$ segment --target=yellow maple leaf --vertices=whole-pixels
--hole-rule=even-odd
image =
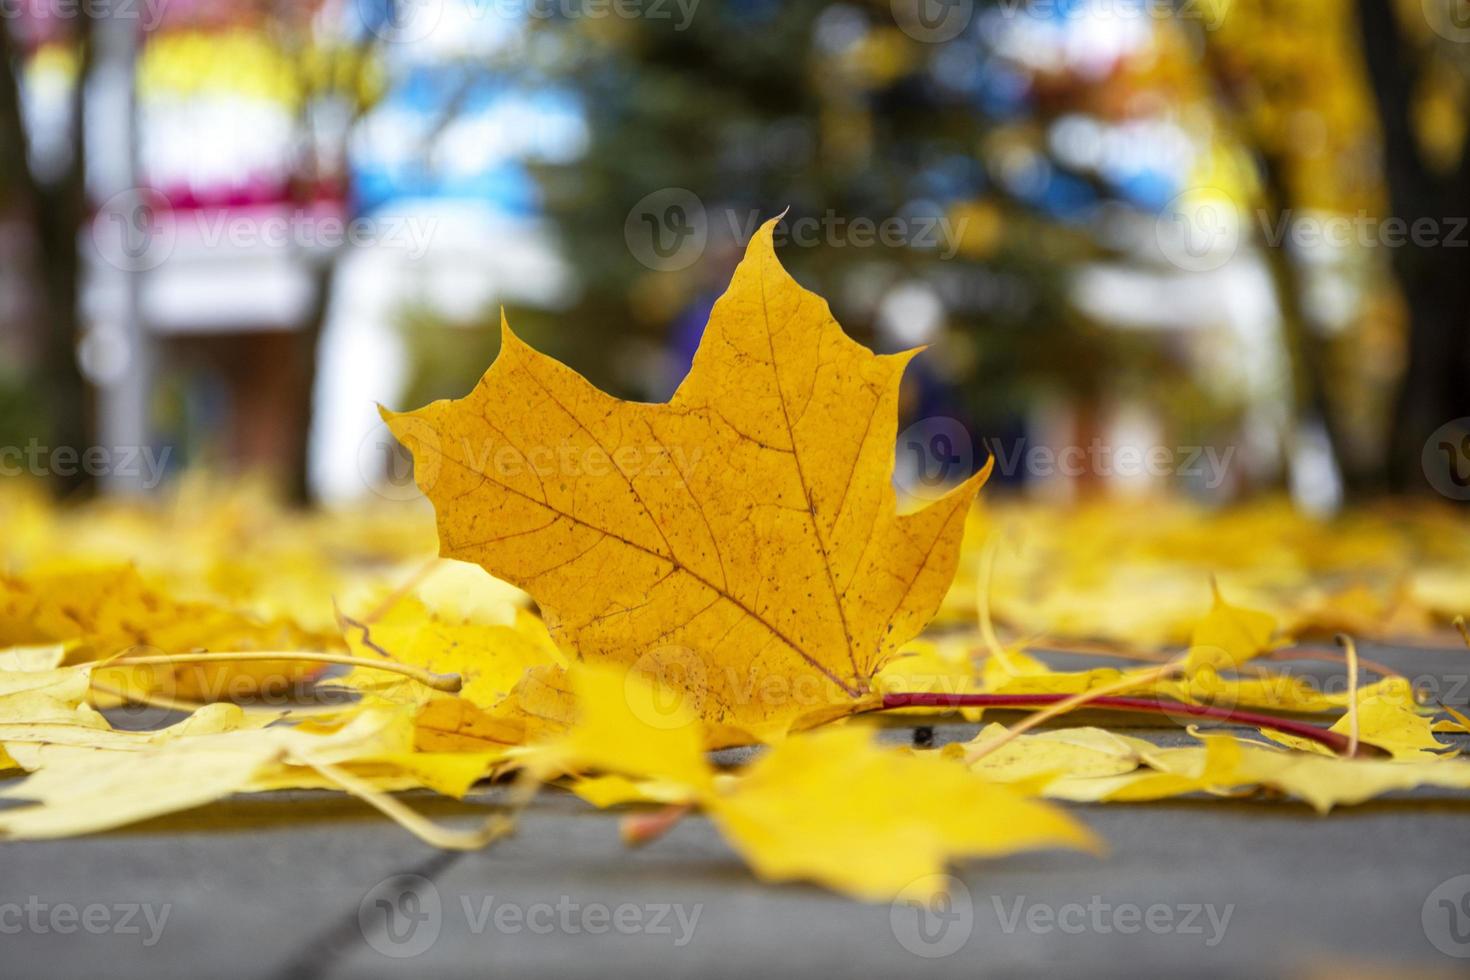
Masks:
[[[43,768],[52,762],[95,752],[147,752],[180,738],[262,728],[279,716],[268,712],[246,714],[239,706],[223,703],[206,705],[183,720],[162,729],[136,731],[112,729],[103,715],[83,705],[77,705],[67,714],[31,711],[26,721],[0,725],[0,741],[21,767],[32,771]]]
[[[917,513],[899,515],[892,480],[899,380],[914,351],[877,356],[846,336],[821,298],[801,288],[776,261],[770,221],[754,236],[726,294],[716,304],[688,376],[667,404],[631,403],[608,396],[568,368],[526,346],[504,325],[501,353],[471,394],[405,414],[383,412],[395,435],[415,456],[415,479],[436,508],[442,555],[476,562],[535,597],[556,637],[589,659],[641,666],[688,690],[693,710],[713,725],[776,734],[802,716],[862,698],[874,673],[934,616],[955,570],[965,515],[986,474],[978,474]]]
[[[916,753],[874,745],[871,732],[860,726],[843,726],[804,734],[780,743],[753,764],[729,791],[712,797],[705,804],[724,835],[763,879],[771,880],[809,879],[864,900],[890,899],[901,893],[923,899],[914,889],[935,883],[951,857],[998,855],[1031,848],[1068,847],[1096,850],[1100,846],[1088,830],[1059,810],[970,772],[962,764],[933,753]]]
[[[1439,741],[1433,734],[1432,713],[1421,709],[1415,700],[1411,683],[1404,677],[1391,677],[1357,691],[1357,735],[1362,741],[1388,751],[1395,760],[1434,760],[1453,747]],[[1331,726],[1331,730],[1348,736],[1353,733],[1352,716],[1346,713]]]
[[[459,797],[497,761],[489,754],[449,755],[412,752],[413,727],[409,711],[404,707],[363,709],[339,725],[263,726],[245,717],[237,705],[208,705],[184,721],[157,732],[89,731],[67,743],[46,738],[33,744],[5,743],[31,775],[0,789],[0,798],[31,802],[0,811],[0,837],[43,839],[90,833],[196,807],[235,793],[294,787],[334,788],[358,795],[428,841],[447,847],[479,847],[497,835],[499,830],[463,833],[438,829],[380,794],[385,790],[425,787]]]
[[[0,771],[25,765],[15,758],[7,746],[8,741],[44,737],[50,739],[79,730],[93,732],[107,727],[106,720],[84,703],[90,687],[91,665],[60,667],[65,654],[63,645],[10,648],[0,652]]]
[[[792,735],[735,775],[718,774],[704,754],[696,719],[681,698],[668,699],[639,672],[613,666],[581,664],[566,671],[575,700],[575,720],[565,735],[522,751],[517,758],[540,777],[592,770],[601,775],[574,781],[571,789],[596,807],[646,802],[700,805],[760,877],[770,880],[806,879],[866,900],[888,899],[933,885],[949,858],[991,856],[1044,847],[1097,848],[1090,833],[1059,810],[968,770],[963,763],[934,752],[915,754],[904,748],[876,746],[869,728],[843,725]]]
[[[314,634],[285,619],[265,621],[214,603],[179,600],[149,584],[131,565],[62,563],[35,570],[22,577],[0,576],[0,645],[67,642],[71,660],[98,659],[144,646],[165,653],[331,649],[341,646],[339,638]],[[275,690],[320,671],[316,665],[287,661],[181,664],[160,668],[99,667],[99,675],[128,690],[157,691],[185,700],[212,700],[248,696],[262,690]]]
[[[705,758],[697,721],[677,693],[661,692],[640,673],[612,666],[581,664],[568,671],[576,705],[575,722],[565,735],[532,751],[542,764],[557,767],[589,767],[644,779],[666,779],[700,792],[708,787],[713,774]]]
[[[490,709],[508,696],[530,666],[561,664],[566,660],[551,639],[543,623],[527,610],[515,610],[509,623],[491,623],[455,617],[431,610],[414,597],[401,600],[371,624],[348,620],[344,623],[344,638],[351,652],[367,659],[383,657],[438,673],[459,675],[463,684],[457,695],[480,709]],[[413,680],[359,666],[337,683],[360,691],[367,698],[400,703],[425,700],[432,692]]]
[[[898,656],[888,662],[874,679],[874,686],[883,692],[900,693],[924,692],[951,695],[977,693],[982,690],[971,657],[971,643],[968,636],[930,637],[922,637],[908,644]],[[959,713],[969,721],[978,721],[984,712],[980,708],[962,708]],[[929,708],[895,709],[894,713],[922,715],[933,713]]]
[[[36,839],[89,833],[197,806],[246,788],[259,772],[293,757],[310,757],[337,763],[381,742],[387,716],[364,713],[337,733],[322,735],[286,728],[234,729],[228,711],[213,711],[199,724],[174,726],[179,731],[150,733],[108,733],[126,737],[129,741],[87,745],[45,744],[35,772],[20,782],[3,787],[5,799],[31,801],[33,805],[7,809],[0,816],[0,835]]]
[[[620,775],[612,774],[579,778],[569,783],[567,788],[580,798],[600,809],[631,803],[649,803],[669,805],[687,804],[695,795],[687,784],[670,780],[635,779]]]
[[[35,801],[29,806],[7,809],[0,816],[0,835],[13,838],[44,839],[91,833],[209,803],[244,788],[256,772],[278,759],[281,749],[271,740],[212,739],[204,741],[176,742],[154,752],[98,752],[89,748],[51,746],[52,750],[69,749],[22,782],[6,789],[6,798]]]
[[[1196,626],[1192,634],[1186,668],[1193,670],[1207,665],[1216,669],[1232,668],[1270,649],[1271,639],[1276,627],[1276,620],[1270,614],[1231,605],[1224,600],[1217,586],[1213,586],[1213,603],[1209,612]]]
[[[971,769],[991,779],[1007,783],[1028,781],[1047,776],[1092,777],[1117,775],[1134,771],[1149,756],[1157,750],[1154,745],[1138,738],[1091,727],[1052,730],[1019,736],[972,764]],[[1005,731],[1003,726],[991,724],[980,732],[969,744],[978,745],[1000,737]],[[942,750],[947,756],[963,758],[964,745],[953,743]]]
[[[506,748],[565,729],[564,723],[542,723],[529,712],[523,700],[545,700],[542,681],[552,671],[558,679],[566,660],[538,616],[518,604],[514,588],[491,578],[479,566],[445,560],[409,593],[363,597],[372,610],[360,619],[340,616],[343,638],[351,653],[366,660],[387,659],[435,673],[456,675],[463,685],[453,694],[436,691],[411,678],[359,666],[329,685],[354,690],[364,705],[407,705],[417,707],[415,748],[422,753],[461,753],[502,755]],[[570,690],[565,693],[565,714],[570,716]]]
[[[475,752],[429,752],[400,750],[365,754],[343,764],[345,769],[377,790],[387,792],[423,788],[427,788],[446,796],[462,799],[477,781],[492,773],[503,757],[503,751]],[[257,774],[247,788],[251,791],[283,789],[309,789],[341,790],[340,783],[307,766],[282,764]]]
[[[1045,796],[1076,802],[1137,802],[1163,799],[1198,792],[1233,794],[1245,788],[1264,786],[1299,798],[1323,814],[1338,805],[1352,805],[1391,792],[1427,786],[1461,790],[1470,788],[1470,763],[1440,757],[1422,756],[1400,760],[1364,759],[1324,755],[1314,751],[1286,751],[1224,735],[1200,735],[1202,746],[1156,750],[1144,759],[1150,768],[1121,774],[1097,777],[1089,772],[1064,775],[1045,786]]]

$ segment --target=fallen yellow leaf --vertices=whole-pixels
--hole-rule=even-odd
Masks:
[[[1219,588],[1215,585],[1213,603],[1209,612],[1196,626],[1192,635],[1186,665],[1190,671],[1207,665],[1217,670],[1235,667],[1267,651],[1276,628],[1276,618],[1266,613],[1230,605],[1222,597]]]
[[[714,796],[706,804],[721,831],[764,880],[808,879],[863,900],[886,900],[901,893],[923,899],[910,890],[934,881],[950,858],[993,856],[1029,849],[1059,847],[1098,850],[1100,845],[1088,830],[1061,811],[973,773],[958,762],[932,754],[875,746],[870,732],[859,725],[810,732],[782,742],[752,764],[727,792]]]
[[[823,300],[798,286],[775,259],[770,221],[754,236],[726,294],[716,304],[689,375],[668,404],[629,403],[608,396],[562,365],[525,346],[505,325],[500,355],[468,397],[384,417],[415,458],[415,479],[436,507],[442,555],[472,561],[533,595],[556,636],[585,658],[652,669],[690,693],[694,710],[710,723],[769,736],[834,704],[856,705],[875,672],[934,616],[954,572],[965,516],[985,473],[974,477],[917,513],[899,516],[892,482],[899,381],[914,352],[877,356],[845,336]]]

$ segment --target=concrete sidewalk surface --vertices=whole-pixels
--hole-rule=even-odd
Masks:
[[[1111,848],[1104,858],[1056,850],[956,866],[947,899],[928,906],[857,903],[805,884],[760,884],[702,816],[689,817],[649,847],[628,850],[618,839],[617,818],[563,792],[542,792],[514,836],[476,854],[435,852],[352,798],[312,791],[241,796],[204,809],[89,838],[0,846],[0,977],[441,977],[1068,976],[1470,976],[1470,793],[1411,792],[1320,817],[1302,803],[1190,798],[1159,803],[1072,808]],[[1442,699],[1464,705],[1470,664],[1467,652],[1365,649],[1363,654],[1435,683]],[[490,787],[464,803],[413,793],[409,802],[437,820],[470,825],[504,792]],[[1186,744],[1188,735],[1165,728],[1126,729],[1164,744]],[[971,738],[977,726],[945,723],[935,729],[936,742]],[[885,729],[885,739],[911,739],[912,724]],[[1123,718],[1098,714],[1073,720],[1118,725]],[[1332,665],[1302,665],[1326,678]]]

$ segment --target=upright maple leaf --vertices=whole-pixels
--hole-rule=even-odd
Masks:
[[[649,671],[693,700],[693,709],[707,721],[755,733],[784,727],[801,716],[853,705],[884,661],[931,620],[954,574],[966,512],[987,473],[980,473],[917,512],[900,516],[891,479],[901,372],[917,351],[877,356],[845,335],[822,298],[798,286],[774,256],[771,220],[753,238],[728,290],[715,306],[688,376],[667,404],[628,403],[605,394],[570,369],[524,345],[504,324],[501,353],[471,394],[403,414],[383,412],[394,434],[414,454],[416,481],[436,507],[442,555],[472,561],[526,590],[539,602],[556,637],[586,659],[619,662]]]

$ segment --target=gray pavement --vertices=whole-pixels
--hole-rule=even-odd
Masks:
[[[1218,976],[1470,975],[1470,794],[1419,791],[1321,817],[1292,802],[1200,799],[1074,809],[1112,848],[1106,858],[1050,851],[960,865],[952,903],[932,910],[854,903],[807,885],[760,885],[702,817],[689,818],[653,845],[629,851],[618,840],[616,818],[563,793],[546,793],[531,807],[517,835],[482,853],[444,854],[422,845],[357,802],[331,794],[299,792],[240,797],[207,809],[92,838],[0,845],[0,977],[373,977],[390,975],[503,977],[1016,976],[1179,974]],[[1470,653],[1363,649],[1413,676],[1433,679],[1448,702],[1465,705]],[[492,788],[461,804],[422,794],[411,802],[437,819],[468,825],[501,795]],[[939,725],[936,741],[970,738],[973,725]],[[1175,731],[1133,728],[1158,742],[1178,742]],[[910,739],[912,728],[892,727],[885,737]]]

